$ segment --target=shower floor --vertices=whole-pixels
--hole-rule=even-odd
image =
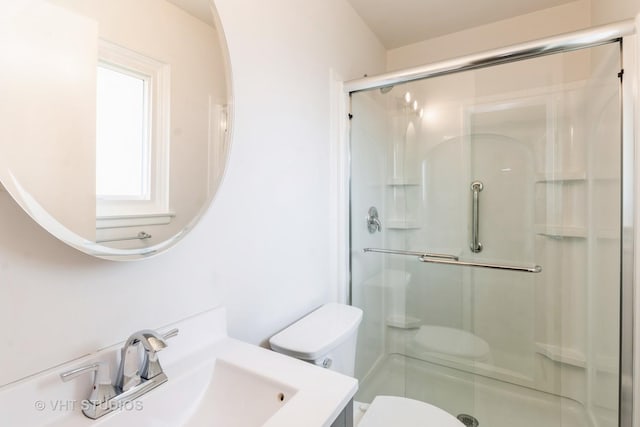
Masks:
[[[391,395],[402,396],[430,403],[443,409],[455,416],[459,414],[470,414],[478,420],[480,426],[491,427],[583,427],[591,425],[583,405],[573,400],[445,367],[397,354],[393,354],[385,357],[371,373],[361,382],[354,407],[354,417],[356,422],[362,417],[363,411],[376,395]]]

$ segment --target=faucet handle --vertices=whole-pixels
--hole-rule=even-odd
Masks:
[[[105,362],[98,362],[73,369],[60,374],[62,381],[67,382],[80,376],[85,374],[95,372],[93,388],[90,396],[88,400],[95,405],[105,402],[116,396],[116,392],[113,384],[112,386],[109,365]]]
[[[175,329],[172,329],[163,334],[162,337],[165,340],[177,336],[179,333],[179,329],[177,328],[173,328]]]
[[[164,372],[163,371],[158,359],[157,352],[163,349],[167,346],[165,340],[177,336],[179,332],[179,329],[175,328],[161,335],[153,333],[153,331],[146,331],[155,335],[155,338],[161,338],[161,342],[156,341],[153,349],[146,349],[142,365],[142,369],[140,371],[140,377],[148,380]],[[151,341],[153,337],[148,339]]]

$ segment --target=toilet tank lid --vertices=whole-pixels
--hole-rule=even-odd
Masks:
[[[278,352],[302,359],[309,360],[314,360],[324,355],[339,345],[350,337],[352,333],[355,333],[362,319],[362,310],[356,307],[337,303],[328,303],[317,309],[272,337],[269,341],[272,349]]]

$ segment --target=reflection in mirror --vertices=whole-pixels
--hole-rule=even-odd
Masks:
[[[5,4],[0,19],[0,90],[3,95],[0,101],[0,181],[15,199],[38,223],[65,242],[87,253],[109,259],[134,259],[153,255],[171,246],[191,228],[212,200],[223,173],[228,151],[228,98],[227,55],[212,4],[207,0],[30,0]]]

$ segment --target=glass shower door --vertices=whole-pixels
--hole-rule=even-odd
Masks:
[[[365,311],[359,337],[356,372],[361,384],[356,400],[366,405],[377,395],[397,395],[433,404],[453,414],[467,425],[513,426],[604,427],[617,425],[620,269],[620,72],[618,43],[353,93],[351,132],[351,302]],[[370,217],[371,207],[376,207],[378,223]]]

